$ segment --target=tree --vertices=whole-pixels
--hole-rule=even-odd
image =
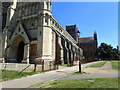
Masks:
[[[95,55],[99,58],[103,60],[107,58],[108,59],[118,58],[119,56],[119,54],[118,49],[112,47],[112,46],[105,43],[101,43],[101,44],[96,51]]]

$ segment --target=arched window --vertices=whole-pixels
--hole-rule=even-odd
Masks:
[[[49,9],[49,2],[46,2],[47,9]]]
[[[48,26],[49,21],[48,23],[48,14],[46,12],[45,17],[45,22]]]
[[[48,23],[48,18],[46,16],[45,21],[45,23]]]

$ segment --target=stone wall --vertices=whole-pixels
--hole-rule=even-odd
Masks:
[[[43,63],[41,64],[35,64],[37,65],[33,64],[25,64],[11,63],[0,63],[0,69],[5,70],[12,70],[24,72],[31,72],[35,70],[36,71],[41,71],[50,70],[54,69],[54,62],[50,61],[44,61],[44,65]]]

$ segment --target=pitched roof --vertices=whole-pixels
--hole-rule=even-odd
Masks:
[[[93,41],[94,39],[94,37],[85,37],[83,38],[79,38],[79,41],[80,43]]]

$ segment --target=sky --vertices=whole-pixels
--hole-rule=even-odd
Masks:
[[[98,36],[98,45],[99,45],[103,42],[109,44],[110,44],[114,47],[116,47],[118,44],[118,3],[116,2],[53,2],[52,8],[53,12],[53,15],[56,19],[63,27],[65,30],[65,26],[68,25],[74,25],[76,24],[78,28],[81,33],[80,32],[80,37],[89,37],[93,36],[94,30],[97,32]]]

